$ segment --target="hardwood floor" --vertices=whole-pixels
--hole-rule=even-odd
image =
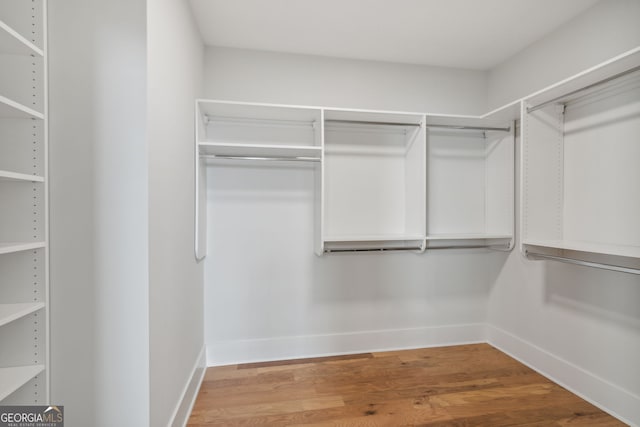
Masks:
[[[192,427],[209,426],[414,426],[620,426],[624,424],[489,345],[479,344],[403,351],[372,353],[346,356],[227,366],[208,369],[188,424]]]

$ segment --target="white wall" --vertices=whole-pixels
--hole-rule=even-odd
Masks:
[[[148,78],[149,192],[149,252],[150,378],[150,418],[152,426],[166,425],[175,416],[175,425],[182,425],[194,390],[189,388],[189,381],[202,373],[204,367],[203,266],[195,261],[193,246],[194,212],[193,208],[194,166],[194,100],[202,95],[203,67],[203,47],[186,0],[155,0],[148,2]]]
[[[52,402],[64,405],[67,425],[113,426],[114,409],[125,417],[118,417],[118,425],[141,426],[149,424],[148,241],[146,111],[146,1],[116,0],[107,2],[95,0],[58,0],[49,2],[50,82],[50,130],[51,364]]]
[[[488,76],[488,103],[491,110],[527,95],[640,45],[640,0],[601,0],[592,7],[565,24],[558,30],[548,35],[489,71]]]
[[[525,260],[518,251],[513,251],[491,289],[488,317],[491,341],[591,400],[635,424],[640,424],[640,304],[640,276],[556,263]],[[617,0],[600,2],[570,23],[491,71],[489,99],[496,103],[516,98],[550,83],[640,44],[640,1]]]
[[[319,257],[313,254],[314,182],[312,168],[229,163],[209,169],[208,182],[209,255],[206,260],[205,281],[205,330],[210,364],[295,357],[323,354],[483,340],[488,291],[506,255],[478,250],[434,252],[420,255],[411,253],[381,254],[335,254]],[[352,107],[466,113],[481,112],[486,104],[484,73],[372,62],[214,48],[206,50],[205,87],[207,98]]]
[[[215,47],[207,47],[205,57],[205,97],[227,100],[341,107],[441,113],[478,114],[486,112],[486,76],[484,72],[458,69],[323,57]]]

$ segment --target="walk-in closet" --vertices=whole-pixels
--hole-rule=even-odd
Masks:
[[[171,426],[296,425],[640,425],[640,0],[0,0],[0,425],[29,411],[58,416],[69,426]]]

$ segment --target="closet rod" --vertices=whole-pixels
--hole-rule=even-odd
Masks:
[[[426,250],[448,249],[496,249],[500,247],[500,245],[470,245],[462,246],[450,245],[448,246],[427,246]],[[509,246],[507,245],[503,245],[507,247]]]
[[[404,127],[419,127],[422,125],[418,123],[407,123],[393,122],[373,121],[351,120],[330,119],[326,119],[324,123],[333,123],[348,124],[371,125],[399,126]]]
[[[289,157],[257,156],[245,156],[223,155],[214,155],[212,154],[208,155],[200,155],[201,158],[210,159],[238,160],[246,160],[269,161],[301,161],[318,162],[321,160],[316,157],[294,156]]]
[[[495,131],[510,132],[511,128],[509,127],[504,128],[502,127],[493,127],[471,126],[448,125],[434,124],[429,124],[425,126],[428,128],[443,128],[450,129],[467,130],[490,131]]]
[[[570,92],[552,99],[536,105],[531,107],[527,107],[527,112],[530,113],[547,106],[551,104],[557,103],[561,101],[565,98],[567,98],[602,85],[619,78],[637,71],[640,70],[640,65],[630,69],[598,81],[576,90]]]
[[[324,252],[327,253],[356,252],[370,252],[393,251],[423,251],[423,246],[417,246],[415,247],[389,248],[372,248],[350,249],[325,249]]]
[[[576,265],[585,266],[608,270],[627,273],[632,274],[640,275],[640,269],[629,268],[620,266],[606,264],[594,262],[579,260],[565,257],[550,255],[535,253],[526,250],[526,256],[535,259],[544,259],[553,260]]]

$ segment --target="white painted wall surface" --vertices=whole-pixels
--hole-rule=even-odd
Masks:
[[[227,100],[354,108],[460,114],[481,114],[486,112],[486,73],[471,70],[323,57],[215,47],[207,47],[205,55],[205,97]]]
[[[525,96],[575,74],[640,45],[640,0],[601,0],[592,7],[555,31],[492,69],[488,73],[488,105],[492,109]]]
[[[314,255],[313,173],[311,168],[230,162],[209,169],[208,184],[209,255],[205,262],[205,330],[209,364],[216,364],[401,347],[416,347],[455,342],[484,340],[487,294],[505,259],[505,254],[477,250],[432,252],[420,255],[411,253]],[[225,49],[208,48],[205,57],[205,89],[207,98],[368,108],[468,113],[481,112],[486,104],[484,73],[436,68]]]
[[[186,0],[156,0],[148,2],[148,114],[147,119],[149,139],[149,245],[150,387],[150,426],[164,426],[175,417],[176,425],[181,425],[189,408],[181,408],[182,404],[189,406],[191,396],[183,396],[196,369],[204,345],[203,294],[203,265],[196,263],[193,251],[194,208],[194,154],[193,150],[194,120],[194,100],[202,95],[203,67],[203,46]]]
[[[126,416],[118,417],[118,426],[143,426],[149,424],[148,245],[146,98],[146,2],[141,0],[88,1],[84,0],[57,0],[49,3],[50,22],[50,144],[51,321],[52,401],[65,406],[66,421],[69,426],[113,426],[114,410]]]
[[[589,399],[636,425],[640,425],[640,301],[640,276],[557,263],[525,260],[518,251],[513,251],[491,288],[488,309],[489,336],[491,341]],[[612,0],[600,2],[566,26],[530,47],[490,72],[489,101],[494,104],[516,98],[599,62],[640,44],[640,1]]]

